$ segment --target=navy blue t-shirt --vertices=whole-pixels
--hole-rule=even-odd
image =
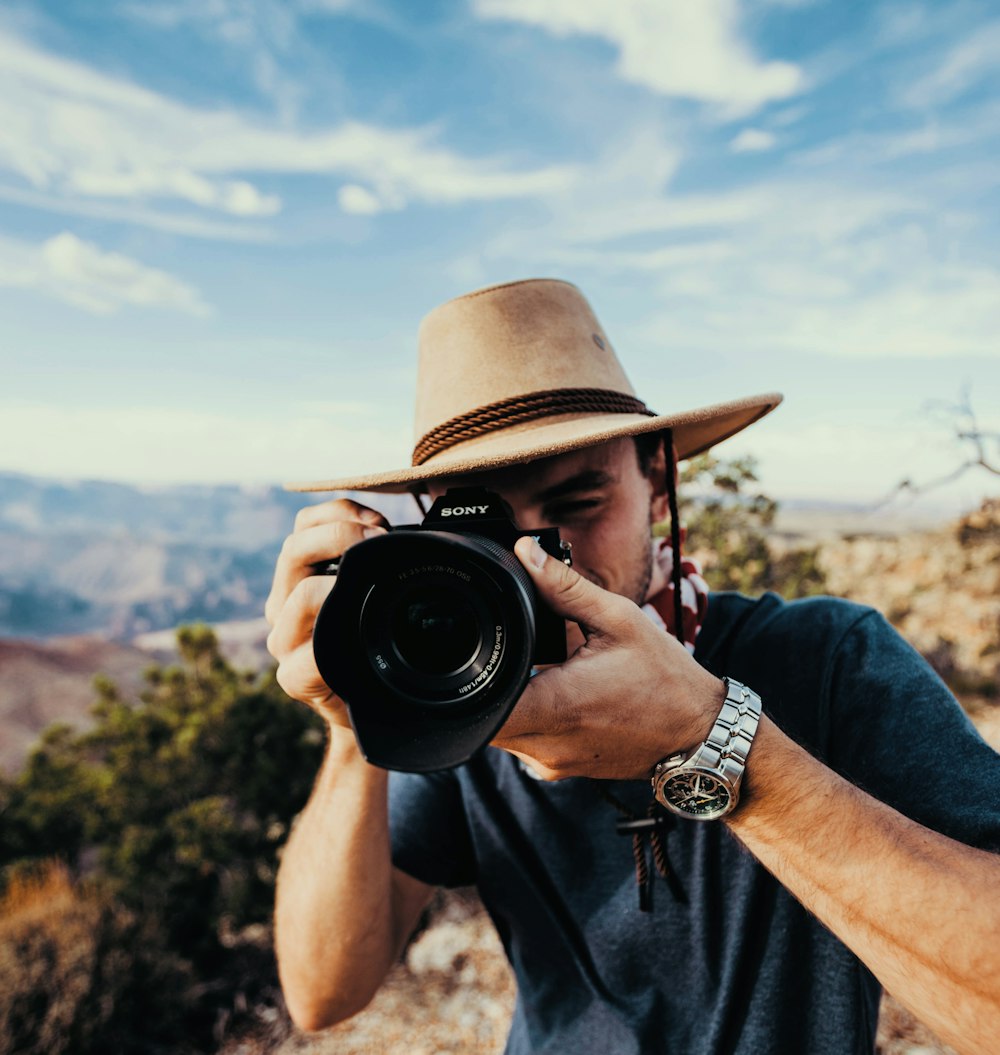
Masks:
[[[505,752],[490,747],[466,766],[433,775],[391,774],[390,813],[394,863],[430,885],[476,885],[516,972],[518,996],[506,1052],[610,1055],[790,1055],[845,1055],[873,1051],[880,987],[867,968],[740,846],[724,825],[677,819],[668,836],[668,854],[684,894],[677,898],[657,879],[652,913],[639,912],[631,840],[615,833],[616,814],[590,779],[538,782]],[[943,683],[875,610],[823,597],[787,603],[771,593],[756,601],[736,594],[713,594],[695,654],[703,667],[753,686],[778,727],[847,779],[927,827],[974,846],[1000,851],[1000,756],[982,741]],[[652,798],[648,781],[612,781],[604,786],[641,816]]]

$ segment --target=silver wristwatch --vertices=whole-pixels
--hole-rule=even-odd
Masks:
[[[655,798],[666,808],[679,815],[697,820],[716,820],[731,812],[738,803],[740,786],[761,714],[761,699],[752,689],[730,678],[724,678],[726,697],[719,715],[707,738],[693,753],[681,752],[665,758],[654,767],[651,779]]]

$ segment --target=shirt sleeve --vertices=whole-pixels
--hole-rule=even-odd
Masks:
[[[824,694],[829,724],[829,764],[856,785],[926,827],[978,848],[1000,851],[1000,755],[984,741],[945,684],[922,657],[877,611],[869,610],[845,630],[828,669]]]
[[[459,779],[454,770],[428,774],[391,772],[389,776],[389,819],[393,864],[406,873],[430,885],[449,887],[472,885],[476,879],[475,857]]]

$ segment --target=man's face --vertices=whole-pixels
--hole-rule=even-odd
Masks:
[[[498,471],[430,484],[430,495],[436,499],[449,486],[481,486],[497,492],[511,505],[518,526],[523,529],[558,527],[561,537],[572,544],[573,565],[579,573],[605,589],[628,598],[641,605],[646,599],[652,570],[650,524],[666,516],[666,504],[663,459],[660,455],[647,476],[640,469],[633,439],[625,438],[601,445]]]

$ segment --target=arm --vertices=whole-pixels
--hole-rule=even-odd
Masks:
[[[858,955],[893,994],[963,1053],[987,1051],[1000,1031],[1000,899],[1000,857],[967,847],[919,825],[855,788],[802,750],[764,718],[750,757],[745,800],[729,819],[732,830],[781,883]],[[531,761],[533,768],[552,779],[572,775],[626,779],[645,779],[656,761],[674,751],[691,749],[706,737],[722,703],[723,685],[671,638],[655,628],[631,602],[604,592],[555,560],[531,557],[529,540],[520,541],[517,553],[551,606],[583,627],[587,640],[564,665],[546,670],[532,680],[496,743]]]
[[[811,757],[764,717],[752,752],[743,799],[727,823],[743,844],[800,901],[852,949],[892,994],[959,1052],[988,1052],[1000,1033],[1000,857],[957,842],[920,825],[863,792]]]
[[[282,547],[265,613],[272,628],[267,646],[279,663],[277,677],[285,692],[319,712],[329,727],[328,751],[309,803],[299,818],[281,858],[276,901],[276,949],[282,983],[291,1016],[303,1028],[313,1030],[327,1027],[361,1010],[377,990],[427,904],[432,888],[391,867],[387,808],[387,773],[366,763],[357,748],[342,701],[333,695],[317,673],[310,637],[318,610],[333,586],[333,578],[311,575],[313,563],[334,558],[367,534],[384,530],[381,515],[350,502],[340,501],[309,507],[298,515],[295,530]]]
[[[385,772],[366,763],[359,753],[350,730],[333,727],[328,752],[308,806],[298,820],[282,856],[276,899],[276,948],[282,985],[291,1016],[306,1030],[323,1029],[358,1012],[370,1001],[399,955],[433,889],[391,866],[387,817]]]

